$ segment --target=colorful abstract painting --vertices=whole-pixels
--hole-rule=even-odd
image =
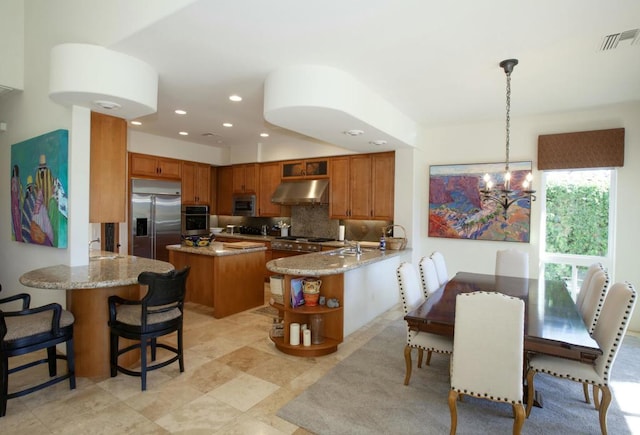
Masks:
[[[67,248],[67,230],[68,226],[67,205],[68,175],[68,130],[58,130],[12,145],[11,152],[11,223],[13,240],[20,242],[60,248]]]
[[[480,240],[529,242],[530,224],[530,202],[526,199],[516,200],[505,212],[502,206],[495,202],[482,200],[481,189],[485,188],[484,177],[487,173],[498,187],[504,184],[505,163],[490,163],[486,164],[471,164],[430,166],[429,197],[429,237],[436,237]],[[511,177],[511,190],[522,191],[522,183],[531,170],[531,161],[510,163]]]

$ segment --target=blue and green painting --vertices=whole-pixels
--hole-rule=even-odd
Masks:
[[[11,217],[12,239],[20,242],[60,248],[67,248],[68,219],[67,210],[68,172],[68,131],[61,129],[12,145],[11,152]]]

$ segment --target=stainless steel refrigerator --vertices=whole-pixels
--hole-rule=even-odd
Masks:
[[[131,189],[132,246],[132,255],[166,261],[169,257],[166,245],[181,243],[181,186],[180,182],[157,180],[133,179]]]

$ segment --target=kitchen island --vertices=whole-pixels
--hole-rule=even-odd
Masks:
[[[143,295],[137,280],[139,274],[145,271],[165,273],[175,269],[170,263],[133,256],[121,256],[107,251],[92,251],[89,265],[77,266],[57,265],[29,271],[18,278],[21,284],[34,288],[66,291],[66,309],[74,314],[74,350],[76,375],[86,377],[106,377],[110,376],[109,353],[108,297],[114,295],[127,299],[140,299]],[[137,362],[139,355],[134,352],[121,356],[120,361],[122,365],[131,365]]]
[[[399,297],[396,276],[396,270],[399,264],[410,259],[411,250],[396,251],[392,250],[364,249],[360,255],[350,248],[340,248],[334,250],[278,259],[267,262],[267,268],[271,271],[283,275],[283,303],[272,303],[279,311],[283,320],[283,336],[277,336],[272,330],[270,337],[279,351],[298,356],[318,356],[335,352],[344,338],[398,303]],[[331,307],[327,304],[323,305],[293,307],[291,303],[292,280],[302,277],[313,277],[322,281],[320,293],[327,300],[338,299],[339,307]],[[323,329],[323,342],[305,346],[301,337],[298,344],[292,344],[290,333],[290,324],[310,325],[312,318],[318,316],[322,317]]]
[[[267,248],[262,243],[242,242],[228,243],[212,242],[210,246],[200,247],[188,247],[180,245],[168,245],[169,260],[178,270],[188,265],[192,267],[187,282],[186,301],[200,304],[215,308],[213,314],[215,318],[222,318],[249,309],[260,306],[264,304],[264,276],[265,252]]]

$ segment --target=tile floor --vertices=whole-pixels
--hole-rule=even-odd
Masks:
[[[77,378],[77,389],[69,390],[67,381],[26,396],[9,400],[5,417],[0,418],[0,434],[150,434],[178,433],[199,434],[304,434],[308,432],[276,416],[277,410],[319,379],[338,362],[357,349],[403,313],[399,306],[389,311],[346,338],[336,353],[321,357],[303,358],[286,355],[276,350],[267,335],[273,318],[250,310],[222,319],[214,319],[210,308],[186,303],[185,318],[185,372],[180,374],[177,363],[149,373],[147,391],[141,393],[139,378],[119,374],[114,378],[99,379]],[[10,392],[16,386],[25,385],[33,376],[46,376],[46,365],[11,376],[9,382]],[[265,301],[270,297],[265,284]]]

